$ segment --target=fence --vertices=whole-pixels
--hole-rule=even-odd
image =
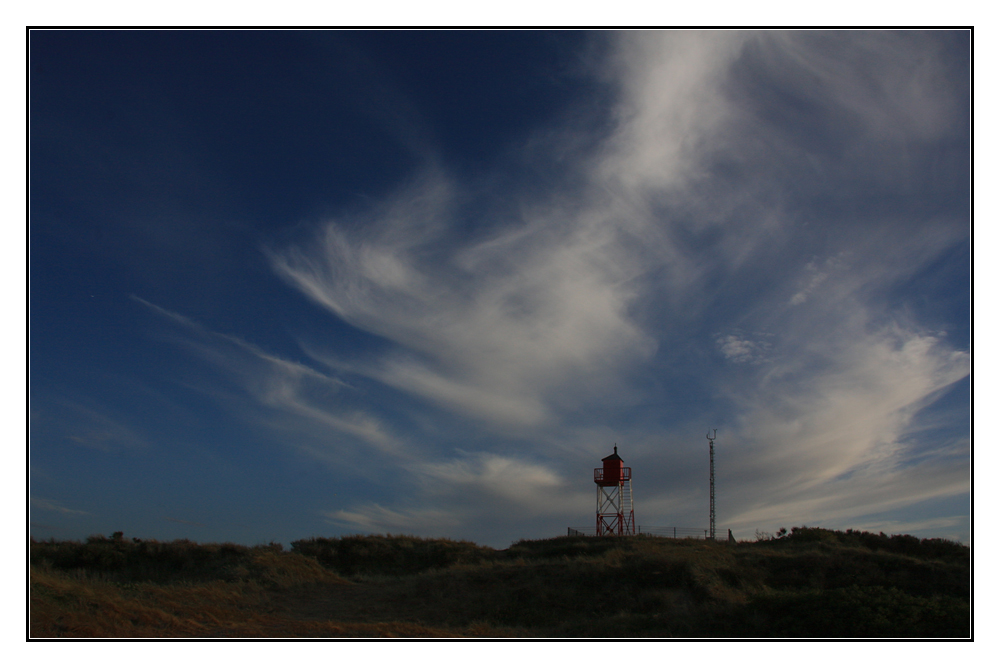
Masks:
[[[681,527],[662,527],[637,525],[636,530],[637,535],[679,538],[688,538],[709,539],[709,529]],[[596,536],[596,527],[593,526],[589,527],[568,527],[567,532],[567,536]],[[717,535],[715,540],[726,541],[727,537],[721,537]]]

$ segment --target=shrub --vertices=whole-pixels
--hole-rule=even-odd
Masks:
[[[749,604],[743,614],[762,617],[767,637],[855,638],[930,637],[966,637],[969,633],[969,611],[968,604],[956,599],[913,597],[894,588],[852,585],[848,587],[800,592],[780,592],[758,597]]]
[[[428,539],[402,535],[353,535],[337,538],[313,538],[292,542],[292,552],[316,558],[320,563],[345,575],[409,575],[432,569],[440,569],[463,563],[475,563],[494,557],[496,551],[468,541],[456,541],[445,539]]]

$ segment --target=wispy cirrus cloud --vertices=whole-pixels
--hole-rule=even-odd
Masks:
[[[55,512],[65,515],[91,515],[91,512],[66,507],[54,500],[41,498],[32,498],[31,503],[36,509]]]
[[[86,403],[57,397],[43,401],[35,401],[31,418],[33,435],[55,439],[59,444],[87,448],[107,453],[119,453],[143,450],[150,447],[150,439],[120,416],[95,403]]]
[[[908,460],[907,433],[914,427],[917,414],[942,391],[969,373],[969,356],[949,349],[934,338],[896,330],[866,337],[823,358],[803,354],[798,360],[772,366],[755,383],[756,394],[745,394],[740,437],[754,444],[753,452],[739,458],[741,469],[756,479],[769,479],[772,492],[799,490],[804,498],[813,487],[865,472],[868,476],[891,472]],[[967,484],[967,474],[959,479]]]
[[[315,245],[306,250],[296,247],[273,255],[275,269],[296,287],[351,324],[397,343],[398,351],[358,371],[393,386],[454,409],[501,424],[536,425],[551,419],[555,395],[575,394],[585,385],[597,385],[612,378],[622,368],[654,353],[656,343],[627,317],[633,295],[624,248],[615,242],[613,229],[605,230],[599,225],[575,225],[565,220],[566,212],[557,211],[524,221],[495,237],[460,246],[440,245],[457,222],[447,194],[451,189],[438,177],[398,196],[387,217],[371,225],[352,225],[353,233],[334,224],[324,226]]]
[[[440,536],[453,535],[456,531],[480,541],[489,542],[498,533],[550,531],[553,518],[576,522],[590,516],[581,510],[593,502],[592,495],[559,474],[555,469],[521,455],[505,456],[481,452],[477,453],[459,452],[453,457],[406,465],[406,473],[412,483],[393,504],[367,502],[349,503],[347,507],[321,512],[327,521],[346,530],[382,533],[418,533]]]
[[[584,157],[543,200],[517,192],[517,216],[482,239],[455,234],[467,223],[456,199],[461,186],[436,167],[365,218],[325,224],[312,242],[272,253],[274,269],[299,290],[346,321],[398,344],[397,351],[360,371],[387,384],[497,424],[532,426],[554,421],[560,405],[577,403],[620,384],[624,375],[657,352],[657,342],[633,315],[660,285],[647,282],[650,271],[668,272],[675,298],[684,298],[701,266],[652,206],[663,190],[687,185],[691,165],[700,161],[699,138],[725,119],[727,110],[714,84],[738,52],[742,38],[731,40],[720,35],[698,35],[671,40],[624,38],[606,76],[622,82],[622,98],[615,108],[616,124],[597,153]]]
[[[327,522],[344,530],[356,532],[417,535],[448,535],[457,530],[461,530],[469,518],[461,513],[435,507],[414,507],[398,510],[387,508],[377,502],[357,505],[348,510],[327,511],[322,514]]]
[[[350,385],[303,364],[283,359],[237,337],[212,331],[184,316],[155,305],[138,297],[132,297],[138,302],[181,326],[186,334],[179,342],[197,351],[200,355],[237,382],[239,387],[259,405],[280,415],[293,416],[306,424],[316,425],[356,439],[383,453],[399,456],[403,454],[402,441],[387,431],[379,419],[351,402],[343,393],[350,391]]]
[[[610,34],[596,78],[607,84],[591,117],[607,120],[594,136],[544,130],[526,141],[523,167],[530,173],[547,152],[545,186],[503,189],[517,178],[456,174],[435,155],[415,178],[373,206],[325,221],[297,242],[267,251],[274,273],[330,314],[386,344],[360,358],[314,332],[303,351],[330,374],[267,353],[242,340],[210,332],[175,314],[163,313],[208,340],[201,352],[236,377],[259,404],[366,441],[406,480],[394,499],[356,499],[324,515],[340,526],[373,531],[448,531],[486,521],[502,524],[515,511],[541,522],[589,514],[588,467],[578,460],[616,434],[627,433],[652,477],[645,488],[649,524],[688,524],[704,514],[704,466],[684,451],[692,424],[723,417],[721,434],[734,445],[720,461],[720,481],[728,481],[724,520],[745,531],[766,522],[840,521],[968,491],[967,459],[960,450],[936,450],[919,436],[936,399],[968,375],[971,361],[964,347],[917,318],[899,290],[947,251],[969,243],[965,207],[941,175],[941,164],[963,166],[962,88],[953,84],[952,63],[937,37],[905,33],[707,33],[703,32]],[[397,397],[416,401],[425,419],[403,440],[383,425],[398,414]],[[371,380],[388,393],[354,401],[343,378]],[[659,408],[690,396],[689,414],[665,424]],[[475,442],[449,453],[440,443]]]

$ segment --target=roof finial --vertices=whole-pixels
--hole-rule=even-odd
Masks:
[[[617,447],[615,442],[614,453],[615,454],[617,454]]]

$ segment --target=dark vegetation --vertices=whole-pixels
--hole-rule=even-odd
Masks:
[[[468,542],[400,536],[354,536],[299,540],[287,552],[279,545],[255,546],[126,540],[120,533],[79,542],[30,542],[32,637],[835,637],[968,638],[970,634],[970,548],[945,540],[799,527],[738,544],[641,536],[625,538],[567,537],[514,543],[508,550],[495,550]]]

